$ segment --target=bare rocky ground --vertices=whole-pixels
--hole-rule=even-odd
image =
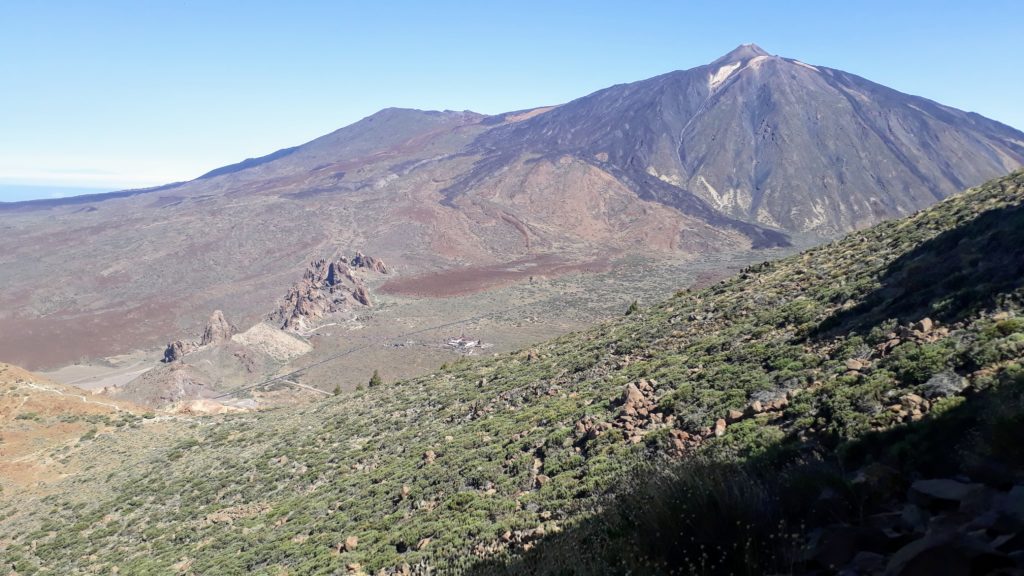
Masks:
[[[643,304],[654,303],[682,286],[702,286],[751,264],[779,257],[795,249],[778,249],[677,260],[648,256],[623,256],[603,262],[595,273],[566,268],[546,260],[532,266],[520,263],[450,272],[457,282],[447,285],[445,273],[430,273],[430,282],[417,283],[415,277],[376,277],[371,288],[373,307],[352,307],[320,319],[319,323],[297,333],[276,331],[272,325],[260,322],[253,331],[241,327],[229,345],[194,352],[185,357],[186,363],[206,373],[194,374],[187,365],[159,363],[163,350],[154,349],[67,367],[46,374],[55,379],[158,408],[189,408],[189,401],[196,398],[216,398],[215,403],[246,409],[313,400],[323,393],[350,390],[367,383],[375,369],[387,382],[426,374],[461,358],[503,353],[588,326],[600,320],[621,315],[635,299]],[[238,356],[255,356],[251,339],[267,332],[300,345],[307,341],[312,350],[295,350],[287,361],[240,369]],[[397,294],[387,286],[422,287],[429,295]],[[448,341],[461,336],[482,345],[468,348],[453,347]],[[443,287],[453,285],[455,294],[444,294]],[[278,380],[257,387],[252,385],[280,376]],[[177,389],[161,399],[160,390]]]
[[[81,439],[90,439],[146,417],[153,417],[152,412],[142,407],[96,395],[84,390],[61,384],[11,365],[0,363],[0,494],[6,488],[27,488],[39,482],[62,478],[72,472],[66,466],[68,456],[79,448]]]
[[[157,350],[138,350],[131,353],[97,360],[90,362],[65,366],[56,370],[46,371],[37,371],[36,374],[54,381],[86,390],[92,391],[127,383],[149,370],[153,367],[152,359]]]
[[[727,276],[748,265],[780,257],[796,248],[759,251],[733,255],[724,261],[720,256],[676,261],[636,256],[612,261],[608,271],[597,273],[572,273],[552,278],[536,275],[531,283],[528,276],[512,283],[485,291],[442,298],[414,297],[377,292],[378,304],[347,324],[323,327],[309,338],[316,350],[288,367],[294,369],[354,349],[359,350],[301,373],[298,381],[327,390],[339,384],[344,391],[366,383],[375,369],[386,380],[397,380],[427,373],[463,357],[507,352],[591,325],[603,319],[623,314],[633,300],[650,305],[681,287],[704,284]],[[464,335],[468,340],[480,340],[490,347],[463,351],[447,345],[448,340]]]

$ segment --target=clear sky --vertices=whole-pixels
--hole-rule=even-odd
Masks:
[[[579,1],[458,2],[441,0],[412,2],[151,0],[145,1],[4,0],[0,5],[0,201],[153,185],[191,178],[211,169],[309,140],[389,106],[498,112],[564,102],[607,86],[707,63],[742,43],[756,43],[769,52],[851,72],[883,84],[1024,128],[1024,81],[1020,24],[1024,17],[1024,0],[811,2]]]

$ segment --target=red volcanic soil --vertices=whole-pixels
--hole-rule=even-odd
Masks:
[[[412,277],[394,279],[381,286],[380,291],[389,294],[425,297],[447,297],[474,293],[498,286],[506,285],[532,277],[538,278],[550,278],[572,273],[596,273],[608,271],[611,267],[607,259],[599,259],[585,262],[569,262],[555,255],[546,254],[520,259],[506,263],[458,268]]]
[[[87,315],[79,315],[58,313],[43,317],[26,320],[17,317],[5,319],[3,329],[0,333],[0,361],[16,364],[31,369],[53,368],[69,363],[67,348],[74,348],[82,358],[92,358],[112,355],[140,347],[140,343],[152,344],[152,326],[166,326],[165,333],[170,333],[174,325],[174,314],[167,308],[153,303],[117,310],[113,310]]]

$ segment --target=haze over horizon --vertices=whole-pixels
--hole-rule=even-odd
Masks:
[[[769,52],[851,72],[896,89],[981,114],[1015,127],[1024,127],[1024,113],[1016,102],[1024,81],[1011,74],[1016,53],[1013,35],[991,34],[990,23],[1012,21],[1024,13],[1018,2],[999,1],[976,7],[936,6],[922,2],[779,8],[748,3],[723,7],[646,3],[630,10],[604,2],[584,11],[529,2],[493,7],[485,13],[466,11],[455,2],[379,7],[314,2],[284,9],[271,3],[159,4],[142,7],[117,1],[84,6],[9,5],[2,10],[0,50],[15,56],[0,62],[0,72],[9,85],[0,94],[0,104],[8,111],[0,121],[0,202],[151,186],[194,178],[211,169],[305,142],[390,106],[430,109],[467,109],[486,114],[566,102],[608,86],[708,63],[741,43],[756,43]],[[441,30],[459,29],[459,35],[438,35]]]

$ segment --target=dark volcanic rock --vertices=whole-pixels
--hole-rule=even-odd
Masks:
[[[922,387],[922,392],[924,396],[930,399],[947,397],[959,394],[967,387],[967,380],[950,370],[946,370],[933,375]]]
[[[185,355],[192,351],[195,347],[194,343],[178,340],[168,344],[164,352],[163,362],[169,363],[181,360]]]
[[[889,561],[884,574],[888,576],[928,576],[940,574],[952,576],[972,576],[978,574],[991,574],[1000,569],[1014,567],[1014,562],[1006,556],[995,551],[989,546],[978,539],[959,534],[943,536],[927,536],[916,541],[899,550]]]

